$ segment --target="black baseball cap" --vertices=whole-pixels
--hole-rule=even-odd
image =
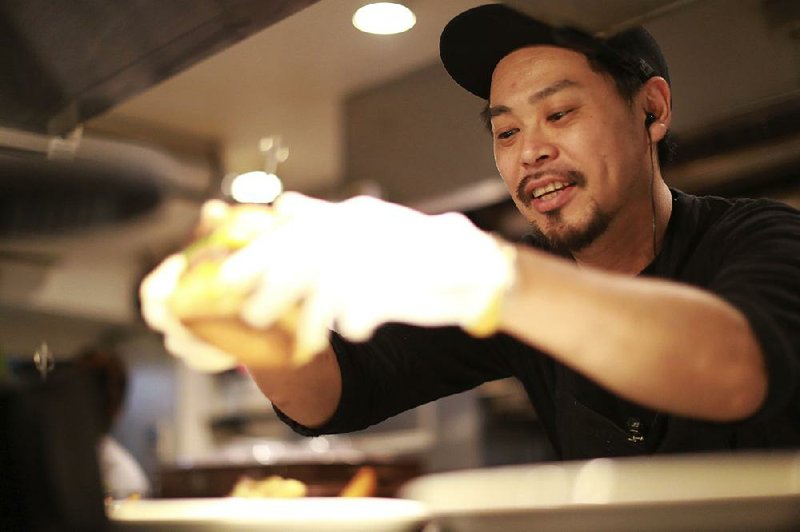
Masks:
[[[616,63],[631,69],[644,81],[654,76],[660,76],[669,81],[667,64],[657,43],[650,33],[641,27],[634,27],[607,38],[596,37],[574,28],[552,26],[502,4],[487,4],[470,9],[453,18],[445,27],[440,37],[440,57],[446,70],[456,82],[471,93],[488,100],[493,71],[500,60],[514,50],[524,47],[538,45],[551,45],[573,49],[588,50],[597,54],[604,54]]]

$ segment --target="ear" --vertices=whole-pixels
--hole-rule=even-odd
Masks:
[[[646,81],[641,91],[642,103],[646,113],[652,113],[656,118],[647,127],[652,142],[656,143],[663,139],[670,127],[672,115],[671,110],[671,90],[669,85],[663,77],[655,76]]]

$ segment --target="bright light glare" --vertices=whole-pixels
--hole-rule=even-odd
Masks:
[[[274,174],[261,171],[252,171],[235,176],[231,181],[229,194],[233,200],[242,203],[270,203],[276,199],[279,194],[283,191],[283,186],[281,180]]]
[[[408,30],[414,26],[416,22],[416,18],[413,12],[408,8],[401,4],[389,2],[379,2],[368,4],[358,9],[355,13],[352,20],[354,26],[358,29],[364,32],[384,35],[400,33]]]
[[[313,452],[319,453],[323,453],[330,450],[331,444],[329,440],[323,436],[312,438],[309,442],[309,446]]]

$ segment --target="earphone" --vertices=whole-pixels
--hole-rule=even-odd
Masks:
[[[653,259],[655,259],[657,252],[657,238],[656,215],[656,210],[654,190],[655,165],[654,156],[654,148],[650,134],[649,128],[656,120],[656,116],[651,112],[646,112],[644,125],[647,134],[651,166],[650,185],[650,194],[652,214],[652,237]]]

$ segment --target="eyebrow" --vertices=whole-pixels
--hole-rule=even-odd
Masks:
[[[562,79],[550,85],[535,92],[529,96],[528,101],[529,105],[534,105],[559,92],[572,87],[580,86],[579,82],[568,79]],[[492,118],[507,113],[511,111],[510,107],[503,105],[498,105],[485,108],[482,114],[482,116],[486,122],[490,122]]]

